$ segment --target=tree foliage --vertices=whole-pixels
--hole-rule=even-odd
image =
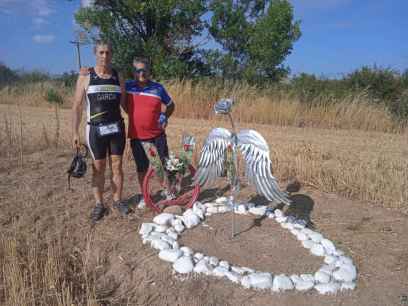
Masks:
[[[151,59],[156,77],[169,78],[181,77],[186,78],[207,75],[218,75],[226,78],[255,80],[262,79],[277,79],[289,70],[281,64],[291,51],[294,43],[300,36],[299,22],[293,20],[293,8],[287,0],[193,0],[189,1],[179,0],[96,0],[94,6],[81,9],[76,16],[77,22],[90,32],[95,28],[99,36],[112,42],[114,46],[114,55],[113,62],[120,70],[128,70],[133,56],[143,56]],[[202,38],[207,31],[212,39],[223,47],[218,50],[204,50],[196,43],[198,36]]]
[[[111,41],[115,50],[113,62],[121,70],[128,70],[134,56],[141,56],[149,58],[154,64],[156,75],[169,78],[188,74],[194,70],[194,47],[192,39],[195,35],[199,35],[204,27],[204,23],[200,18],[206,10],[205,2],[201,0],[186,1],[180,0],[141,1],[135,0],[95,0],[95,6],[81,9],[76,16],[76,20],[86,29],[96,28],[101,38]]]
[[[260,0],[253,1],[249,0],[236,1],[232,0],[222,1],[214,0],[211,4],[212,16],[209,30],[216,41],[222,45],[225,51],[224,58],[223,75],[232,78],[242,78],[258,82],[264,80],[277,80],[288,73],[288,68],[283,66],[283,62],[293,49],[293,44],[301,35],[299,21],[294,21],[293,8],[287,0],[274,0],[270,1]]]

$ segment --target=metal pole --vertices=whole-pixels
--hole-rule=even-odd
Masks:
[[[79,69],[81,69],[81,62],[80,47],[80,42],[78,41],[71,41],[69,42],[75,45],[76,45],[77,50],[78,60]]]
[[[236,234],[235,213],[235,205],[234,201],[236,198],[238,194],[239,188],[239,180],[237,176],[239,172],[238,173],[237,152],[237,147],[238,143],[237,138],[235,125],[233,121],[232,115],[228,112],[228,116],[232,125],[233,139],[232,139],[234,143],[233,148],[233,166],[235,169],[233,178],[231,178],[231,191],[232,195],[230,198],[230,204],[232,208],[232,239],[234,238]]]

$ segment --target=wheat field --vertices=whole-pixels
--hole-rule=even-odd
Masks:
[[[352,199],[360,200],[358,205],[370,205],[389,208],[408,214],[408,136],[404,124],[396,122],[384,108],[370,106],[364,96],[354,97],[328,107],[321,105],[307,106],[286,95],[269,96],[261,94],[251,87],[238,87],[228,91],[220,89],[212,91],[205,87],[195,87],[189,82],[174,82],[168,84],[168,89],[176,104],[176,113],[169,121],[168,134],[170,149],[178,148],[181,134],[188,132],[196,137],[198,145],[196,155],[210,129],[217,126],[230,128],[228,120],[212,115],[212,103],[220,97],[229,96],[237,97],[233,116],[237,120],[239,128],[252,128],[260,132],[270,145],[274,174],[283,183],[295,177],[304,185]],[[6,305],[98,305],[93,270],[89,263],[92,257],[88,247],[92,242],[92,237],[85,237],[85,251],[77,252],[74,258],[66,251],[71,247],[68,233],[58,231],[61,225],[57,219],[50,228],[55,234],[43,236],[43,231],[35,226],[28,230],[24,221],[11,219],[6,230],[0,234],[0,300]],[[47,104],[43,97],[48,84],[26,87],[24,93],[5,88],[0,95],[0,154],[2,175],[12,168],[19,168],[23,171],[30,171],[30,161],[33,155],[57,156],[61,152],[70,152],[70,107],[71,92],[59,90],[65,101],[62,107]],[[30,190],[28,200],[24,202],[29,211],[38,201],[35,190]]]

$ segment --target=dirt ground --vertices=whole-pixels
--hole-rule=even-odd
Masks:
[[[67,192],[66,177],[62,170],[66,168],[71,157],[69,151],[56,154],[51,150],[29,154],[25,168],[9,168],[4,158],[1,162],[2,176],[0,188],[2,213],[0,219],[1,228],[5,229],[15,217],[29,230],[35,225],[46,233],[57,221],[63,226],[59,230],[69,233],[67,244],[72,248],[72,252],[90,249],[97,280],[97,292],[99,297],[111,305],[355,305],[404,305],[403,295],[408,295],[408,217],[395,211],[374,207],[367,203],[360,203],[310,189],[302,189],[292,197],[295,202],[293,210],[308,213],[316,229],[332,240],[354,260],[358,269],[357,290],[340,293],[335,296],[322,296],[313,291],[305,293],[293,292],[283,293],[249,290],[222,279],[194,275],[184,280],[174,275],[170,265],[160,260],[154,250],[143,244],[137,232],[141,223],[151,221],[153,214],[147,210],[137,210],[126,220],[112,213],[93,228],[88,219],[93,203],[90,191],[90,177],[72,182],[76,192]],[[200,226],[184,233],[180,242],[196,250],[228,261],[232,263],[274,273],[305,273],[314,271],[321,265],[321,259],[312,256],[285,230],[271,220],[246,216],[237,216],[237,222],[240,234],[231,241],[231,214],[211,216],[206,222],[209,226]],[[125,195],[129,199],[138,192],[133,162],[125,161],[126,182]],[[251,198],[252,192],[248,186],[244,191],[242,200]],[[36,205],[26,206],[34,200]]]
[[[18,220],[20,230],[37,231],[45,236],[53,235],[56,230],[66,234],[65,249],[73,255],[91,252],[89,266],[95,275],[97,295],[103,305],[357,305],[378,306],[405,305],[408,292],[408,216],[398,211],[375,206],[367,202],[352,201],[333,194],[323,193],[315,189],[304,187],[291,197],[295,203],[288,213],[308,215],[315,228],[353,258],[358,270],[357,289],[332,296],[320,296],[315,290],[305,293],[294,292],[278,293],[245,289],[224,279],[193,275],[185,279],[173,274],[171,265],[160,260],[155,250],[143,244],[137,231],[142,222],[150,222],[155,215],[149,210],[137,210],[126,219],[112,213],[94,227],[90,225],[89,215],[94,203],[90,188],[90,170],[84,179],[73,180],[74,192],[68,192],[66,172],[72,156],[69,149],[47,149],[25,155],[23,168],[18,167],[17,158],[0,157],[0,229],[5,232],[12,226],[12,220]],[[305,273],[315,271],[321,264],[321,259],[310,255],[288,231],[283,229],[272,220],[250,216],[236,216],[240,234],[231,241],[231,214],[211,216],[206,222],[207,226],[200,226],[185,232],[179,241],[197,251],[212,255],[236,265],[246,266],[262,271],[276,273]],[[133,160],[126,160],[124,164],[126,185],[123,196],[131,202],[139,192]],[[249,187],[244,187],[241,200],[260,201]],[[215,197],[214,189],[205,193],[206,198]],[[180,120],[175,129],[182,129],[184,123]],[[112,202],[108,195],[106,203]]]

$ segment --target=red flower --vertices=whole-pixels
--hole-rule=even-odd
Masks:
[[[154,149],[153,148],[149,148],[149,152],[150,156],[155,157],[156,155],[156,153]]]
[[[183,149],[184,147],[184,151],[189,151],[189,150],[191,147],[191,145],[189,144],[184,144]]]

